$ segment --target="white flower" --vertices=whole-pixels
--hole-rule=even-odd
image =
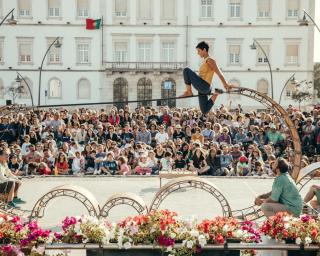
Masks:
[[[131,235],[135,235],[138,231],[138,226],[134,225],[132,226],[130,226],[130,233]]]
[[[287,216],[285,216],[283,219],[284,222],[287,222],[291,219]]]
[[[198,237],[199,235],[199,231],[198,231],[194,229],[190,231],[190,235],[193,237]]]
[[[243,236],[243,231],[241,229],[237,229],[239,230],[236,230],[235,235],[238,239],[239,238]]]
[[[199,243],[200,246],[203,247],[207,244],[207,243],[206,239],[204,235],[199,235],[198,239]]]
[[[171,252],[173,248],[171,247],[173,246],[170,246],[166,248],[166,250],[167,252]]]
[[[285,229],[287,229],[291,226],[290,225],[289,223],[285,223],[284,226]]]
[[[300,237],[297,237],[295,241],[296,244],[300,245],[302,241]]]
[[[223,227],[223,231],[226,232],[228,231],[229,227],[228,225],[224,225]]]
[[[189,240],[188,242],[187,240],[186,247],[190,249],[193,247],[194,243],[192,240]]]
[[[127,242],[123,244],[123,246],[126,250],[131,248],[131,243],[129,242]]]
[[[176,235],[173,231],[170,235],[170,238],[175,239]]]
[[[305,244],[308,245],[312,243],[312,239],[310,237],[306,237],[305,240]]]

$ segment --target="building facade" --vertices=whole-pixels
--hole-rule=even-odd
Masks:
[[[182,73],[184,67],[188,66],[197,72],[201,61],[196,53],[195,47],[198,42],[204,40],[210,44],[210,53],[215,59],[229,82],[235,85],[255,89],[274,97],[278,101],[284,84],[294,72],[297,80],[312,80],[313,68],[314,31],[313,26],[301,27],[297,22],[305,8],[313,16],[315,11],[314,0],[228,0],[222,1],[212,0],[20,0],[9,1],[0,0],[0,15],[2,19],[13,7],[17,25],[11,26],[5,22],[0,28],[0,104],[11,98],[7,87],[16,86],[15,78],[17,70],[29,85],[36,105],[40,96],[40,105],[77,103],[114,102],[148,99],[163,99],[163,101],[144,102],[139,104],[149,105],[166,104],[180,107],[197,106],[197,98],[166,101],[165,99],[182,93],[184,89]],[[241,97],[224,95],[218,99],[218,103],[259,107],[258,103]],[[85,18],[104,19],[102,28],[95,30],[85,30]],[[39,67],[48,47],[59,36],[60,48],[52,47],[44,61],[39,95]],[[282,97],[283,106],[294,102],[290,99],[295,86],[289,84]],[[19,103],[31,105],[29,92],[24,89],[15,100]],[[249,49],[254,39],[261,46],[255,50]],[[216,76],[213,82],[214,87],[223,88]],[[273,90],[268,63],[268,58],[273,76]],[[20,82],[25,87],[25,81]]]

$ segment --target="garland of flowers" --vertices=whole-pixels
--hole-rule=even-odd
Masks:
[[[285,213],[280,213],[268,219],[258,228],[255,223],[249,221],[241,222],[231,217],[218,217],[199,222],[194,218],[181,218],[174,212],[166,210],[158,210],[147,214],[128,217],[118,223],[111,223],[106,220],[88,216],[74,217],[66,217],[61,224],[61,232],[53,232],[39,228],[37,222],[23,223],[19,217],[10,217],[0,214],[0,244],[4,244],[0,250],[0,256],[21,256],[26,255],[39,256],[44,254],[44,245],[50,243],[67,243],[71,244],[86,243],[94,243],[102,245],[115,244],[121,249],[129,249],[134,246],[143,245],[159,246],[168,256],[190,256],[199,254],[206,245],[222,244],[234,241],[245,243],[261,243],[261,233],[279,241],[286,240],[293,240],[298,244],[320,243],[320,220],[304,215],[299,218],[295,218]],[[241,253],[247,256],[256,255],[254,250],[246,250]]]
[[[261,229],[262,233],[270,238],[274,238],[278,241],[293,241],[298,245],[302,244],[307,245],[312,244],[320,244],[320,218],[314,218],[307,215],[303,215],[299,218],[291,216],[287,213],[278,213],[274,216],[270,217],[262,224]]]

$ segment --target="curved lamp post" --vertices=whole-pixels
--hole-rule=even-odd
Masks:
[[[264,55],[267,61],[270,73],[271,81],[271,98],[274,99],[273,82],[273,76],[270,62],[269,61],[268,57],[266,53],[263,48],[257,40],[253,39],[253,42],[251,46],[250,44],[250,48],[253,50],[256,50],[258,45],[259,49],[260,48]]]
[[[16,82],[20,84],[23,80],[26,85],[30,94],[31,101],[32,105],[33,108],[34,106],[33,96],[30,86],[22,75],[17,71],[17,76],[15,80]]]
[[[38,106],[40,106],[41,100],[41,78],[43,65],[46,57],[50,50],[53,45],[57,48],[59,48],[63,45],[59,42],[59,37],[56,37],[54,41],[51,43],[46,52],[42,60],[41,67],[40,65],[39,71],[40,69],[39,74],[39,78],[38,95]]]
[[[307,18],[308,17],[316,27],[320,34],[320,27],[319,27],[311,16],[311,15],[308,14],[305,10],[304,8],[303,10],[304,14],[302,19],[298,20],[299,25],[302,26],[308,26],[309,22]]]
[[[17,20],[14,19],[13,11],[16,9],[14,7],[2,20],[0,23],[0,27],[6,20],[8,21],[9,25],[15,25],[17,24]],[[7,20],[7,19],[8,18],[11,13],[11,18]]]
[[[279,105],[281,104],[282,96],[285,89],[289,83],[290,82],[292,83],[290,84],[297,85],[298,83],[299,82],[295,80],[295,72],[286,82],[283,87],[280,94],[279,101]]]

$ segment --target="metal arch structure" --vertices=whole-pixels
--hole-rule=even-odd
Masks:
[[[139,196],[133,193],[121,193],[113,195],[109,198],[103,206],[100,211],[100,217],[108,217],[110,210],[115,207],[119,205],[126,205],[130,206],[135,209],[138,213],[139,214],[144,214],[148,212],[148,209],[143,199]]]
[[[313,176],[313,174],[319,170],[320,170],[320,162],[315,162],[301,169],[298,177],[296,181],[299,191],[301,191],[304,187],[306,185],[312,180]]]
[[[157,210],[161,204],[167,196],[176,191],[187,188],[197,188],[205,191],[209,193],[218,200],[221,206],[224,217],[232,217],[232,212],[230,206],[227,200],[219,189],[209,182],[201,179],[197,177],[182,177],[174,180],[168,183],[159,190],[153,199],[148,211]]]
[[[60,197],[70,197],[75,199],[82,203],[82,205],[87,209],[89,216],[99,217],[99,205],[96,199],[91,192],[86,189],[82,187],[70,185],[63,185],[65,186],[60,186],[52,189],[38,200],[34,206],[29,218],[30,220],[35,219],[42,218],[44,215],[45,209],[49,202],[54,199]]]
[[[290,118],[287,112],[275,101],[268,96],[264,94],[258,92],[252,89],[240,87],[232,87],[230,91],[231,94],[236,94],[248,97],[255,100],[260,103],[269,108],[276,110],[279,115],[284,119],[286,125],[289,129],[293,145],[295,156],[293,166],[292,178],[296,181],[298,177],[300,172],[301,162],[302,157],[301,144],[298,132],[296,129],[294,124]]]

